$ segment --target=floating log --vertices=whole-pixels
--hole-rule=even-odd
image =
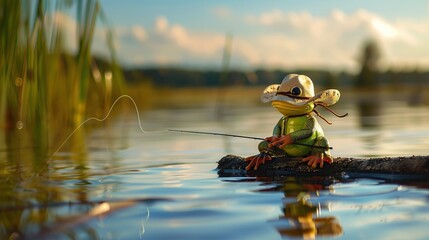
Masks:
[[[333,164],[325,164],[323,168],[310,168],[305,162],[301,162],[301,158],[276,158],[271,161],[268,161],[264,164],[259,166],[258,170],[253,170],[246,171],[245,168],[249,162],[245,162],[243,157],[232,155],[228,155],[219,160],[217,169],[219,176],[262,176],[301,175],[306,176],[322,175],[326,176],[357,175],[389,175],[415,177],[429,177],[429,156],[394,157],[372,158],[367,159],[363,158],[343,158],[341,157],[335,158]]]

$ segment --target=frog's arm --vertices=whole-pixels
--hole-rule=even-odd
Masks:
[[[292,132],[289,134],[293,142],[295,142],[299,140],[309,138],[316,130],[316,120],[313,115],[308,117],[307,120],[303,129]]]
[[[282,132],[281,127],[283,123],[284,119],[283,121],[284,118],[282,117],[275,126],[273,130],[273,136],[277,136],[278,137],[282,135]]]

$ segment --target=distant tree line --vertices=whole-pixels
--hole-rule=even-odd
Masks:
[[[137,83],[143,81],[148,81],[155,86],[164,87],[208,87],[231,86],[237,85],[246,86],[264,86],[276,83],[280,83],[285,76],[290,73],[295,73],[308,75],[314,81],[316,86],[325,87],[332,87],[353,88],[370,89],[382,87],[420,86],[429,85],[429,72],[416,70],[399,70],[393,69],[385,71],[380,71],[379,64],[381,57],[381,52],[377,43],[373,40],[366,40],[363,45],[358,60],[360,68],[358,74],[353,74],[346,72],[334,72],[326,70],[310,69],[269,70],[259,69],[252,71],[242,71],[232,70],[227,72],[198,70],[179,68],[145,68],[129,69],[124,71],[125,78],[130,83]]]
[[[225,84],[229,86],[239,85],[243,86],[262,85],[267,85],[281,82],[287,73],[296,73],[305,74],[312,77],[313,79],[317,79],[318,83],[327,86],[333,86],[337,85],[338,77],[345,79],[353,78],[350,74],[344,73],[340,73],[338,76],[328,71],[316,70],[295,70],[291,71],[281,70],[270,70],[240,71],[234,70],[228,72],[225,83],[222,83],[220,79],[224,73],[221,71],[209,71],[174,68],[148,68],[146,69],[137,69],[125,70],[124,73],[125,79],[131,84],[143,81],[150,81],[153,85],[165,87],[216,87]]]
[[[285,76],[290,73],[296,73],[308,75],[312,78],[316,86],[324,87],[363,88],[368,88],[388,86],[392,87],[429,85],[429,72],[425,71],[412,70],[408,71],[396,70],[389,70],[384,72],[374,71],[364,69],[357,75],[345,72],[335,72],[320,70],[263,70],[261,69],[249,72],[243,71],[230,71],[227,75],[225,83],[220,82],[222,71],[212,71],[196,70],[173,68],[151,68],[149,69],[139,69],[125,70],[124,73],[126,81],[132,84],[144,81],[148,81],[155,86],[164,87],[217,87],[223,84],[230,86],[265,86],[271,84],[280,83]]]

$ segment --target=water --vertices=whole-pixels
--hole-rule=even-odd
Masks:
[[[214,136],[167,133],[144,134],[140,132],[134,113],[129,113],[114,118],[108,127],[99,128],[87,137],[86,144],[88,151],[83,153],[57,152],[49,166],[49,173],[40,177],[34,177],[34,169],[39,169],[36,163],[25,161],[27,154],[33,149],[6,149],[1,151],[0,162],[2,167],[0,175],[1,207],[0,240],[11,237],[51,239],[275,239],[304,238],[308,239],[336,237],[342,239],[427,239],[429,219],[429,180],[405,181],[377,178],[354,178],[345,175],[341,179],[315,176],[306,178],[290,176],[276,178],[239,176],[235,177],[219,177],[215,169],[217,161],[226,154],[248,156],[256,153],[258,141]],[[429,143],[429,108],[425,106],[411,107],[404,102],[392,99],[378,104],[361,102],[345,101],[334,108],[340,113],[349,112],[349,117],[341,120],[325,113],[334,125],[328,125],[319,119],[333,148],[332,154],[336,156],[359,157],[427,155]],[[221,132],[260,137],[268,136],[280,116],[276,111],[268,106],[246,106],[227,107],[223,118],[218,121],[214,115],[213,106],[193,108],[152,110],[141,114],[144,128],[148,130],[178,129]],[[12,161],[14,154],[21,156],[22,162]]]

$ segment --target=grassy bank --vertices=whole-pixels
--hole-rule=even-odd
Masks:
[[[216,107],[220,97],[222,102],[226,106],[246,106],[263,105],[260,100],[260,96],[265,86],[233,86],[221,88],[200,87],[194,88],[163,88],[155,87],[147,82],[142,84],[135,84],[129,85],[127,92],[134,98],[141,109],[168,108],[207,107]],[[378,103],[394,101],[412,105],[429,105],[429,89],[418,87],[404,86],[400,88],[359,89],[355,88],[339,89],[341,93],[341,99],[338,103],[349,102],[373,101]],[[321,88],[317,88],[316,92],[322,90]]]
[[[127,91],[130,96],[134,98],[141,109],[166,108],[179,108],[213,106],[222,101],[223,104],[230,105],[249,105],[259,104],[259,96],[261,93],[261,87],[255,87],[237,86],[219,89],[217,88],[202,87],[192,88],[156,88],[149,84],[133,84],[128,87]]]
[[[124,83],[121,70],[117,63],[113,46],[112,34],[107,25],[107,21],[99,2],[95,0],[53,1],[38,0],[34,1],[16,0],[17,1],[0,0],[0,129],[3,134],[0,140],[4,141],[7,148],[19,149],[31,147],[39,149],[35,158],[43,158],[47,156],[49,147],[56,148],[61,140],[74,128],[84,120],[88,114],[98,116],[105,114],[112,101],[124,91]],[[106,62],[96,61],[91,50],[98,21],[105,25],[106,42],[111,58]],[[76,20],[75,39],[76,50],[66,46],[65,35],[66,27],[59,16],[69,14]],[[82,145],[83,133],[75,138],[76,145]]]

